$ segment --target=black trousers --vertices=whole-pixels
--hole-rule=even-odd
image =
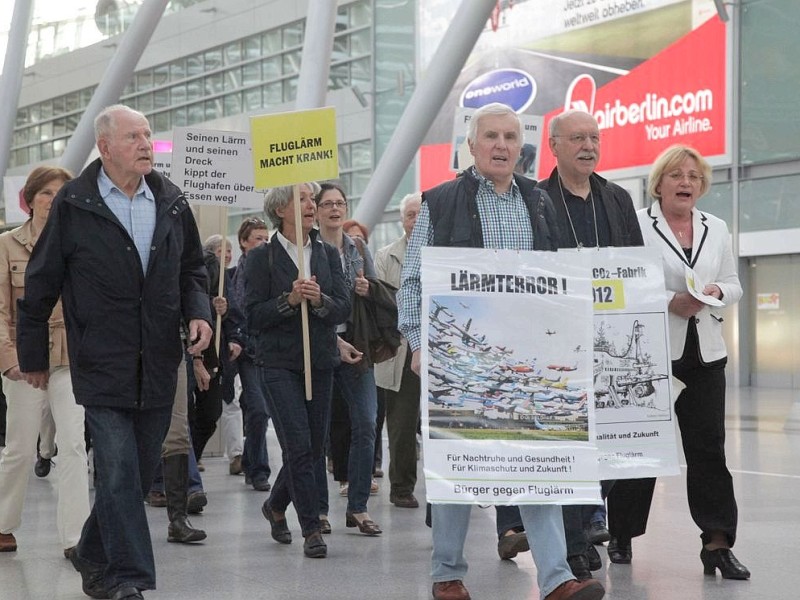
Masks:
[[[676,401],[675,410],[681,432],[681,437],[687,465],[687,494],[691,516],[702,532],[701,537],[704,544],[709,542],[713,533],[723,533],[732,548],[736,537],[738,514],[731,475],[726,465],[725,444],[725,360],[704,366],[694,353],[687,352],[681,360],[673,363],[673,374],[686,385]]]
[[[656,478],[638,478],[636,479],[623,479],[615,480],[607,496],[608,524],[611,536],[620,540],[629,540],[645,533],[655,485]]]

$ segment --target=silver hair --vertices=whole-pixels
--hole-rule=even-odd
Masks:
[[[421,192],[416,192],[405,195],[401,200],[399,204],[399,211],[402,220],[405,216],[405,211],[409,202],[413,200],[417,200],[421,202]]]
[[[548,136],[552,138],[557,135],[558,128],[561,122],[562,121],[571,116],[578,114],[589,116],[596,121],[596,118],[590,113],[586,111],[578,109],[570,109],[557,115],[550,120],[548,127]]]
[[[210,252],[215,253],[221,248],[224,237],[220,234],[213,234],[207,238],[203,244],[203,250],[206,252]],[[231,242],[225,238],[226,247],[231,246]]]
[[[147,121],[146,116],[142,113],[122,104],[115,104],[105,108],[95,117],[94,124],[95,139],[98,140],[102,137],[110,134],[116,125],[115,114],[121,112],[125,112],[139,116]]]
[[[473,114],[468,124],[467,131],[467,137],[470,142],[474,143],[477,137],[478,124],[481,118],[490,115],[513,115],[517,120],[519,128],[519,133],[520,143],[524,138],[524,127],[516,112],[511,108],[504,104],[495,102],[483,106],[476,110]]]
[[[276,212],[286,207],[293,200],[294,186],[283,186],[281,187],[272,188],[265,193],[264,204],[264,212],[275,229],[281,230],[283,220]],[[305,182],[297,185],[298,187],[307,186],[313,193],[315,189],[315,182]]]

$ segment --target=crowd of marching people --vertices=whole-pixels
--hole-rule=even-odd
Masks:
[[[39,167],[29,174],[23,194],[31,219],[0,237],[0,368],[7,407],[0,470],[0,552],[15,552],[30,473],[46,478],[54,464],[58,477],[58,534],[62,552],[80,574],[83,592],[91,597],[135,600],[154,587],[156,573],[144,504],[168,509],[168,542],[194,544],[207,537],[188,520],[211,502],[202,484],[204,450],[218,428],[231,474],[265,495],[261,511],[276,544],[291,544],[299,532],[304,557],[326,558],[331,530],[329,494],[346,496],[345,526],[371,537],[390,533],[369,514],[369,499],[388,480],[390,502],[397,508],[416,509],[425,501],[416,497],[420,423],[420,256],[422,246],[505,248],[554,251],[560,248],[649,245],[660,249],[665,268],[674,375],[686,385],[675,404],[686,458],[689,508],[701,534],[700,556],[704,573],[745,580],[751,575],[730,550],[736,541],[737,509],[724,453],[725,349],[716,315],[684,289],[684,265],[689,265],[708,282],[704,293],[731,305],[742,295],[725,223],[694,206],[710,186],[711,168],[698,151],[682,145],[665,150],[653,166],[648,189],[654,203],[637,213],[627,192],[596,174],[602,137],[591,114],[569,110],[551,121],[547,142],[558,163],[549,179],[537,183],[514,172],[524,136],[518,116],[505,105],[491,104],[475,112],[466,137],[475,163],[454,180],[400,201],[401,237],[372,254],[368,229],[350,218],[347,191],[336,182],[309,182],[267,191],[263,215],[242,220],[237,233],[239,257],[232,266],[232,243],[218,234],[202,243],[192,214],[178,187],[152,168],[151,131],[145,116],[122,105],[109,106],[96,118],[95,131],[100,157],[76,177],[59,167]],[[498,553],[504,560],[530,550],[536,565],[540,596],[548,600],[597,600],[606,592],[592,574],[602,564],[595,545],[608,542],[608,560],[622,565],[633,561],[633,538],[644,534],[655,482],[652,478],[601,482],[605,507],[544,505],[498,506]],[[432,593],[437,600],[468,600],[464,548],[471,505],[435,504],[427,510],[433,538]],[[280,460],[267,451],[269,422],[281,447]],[[388,474],[383,477],[383,426],[388,434]],[[90,502],[90,461],[95,501]]]

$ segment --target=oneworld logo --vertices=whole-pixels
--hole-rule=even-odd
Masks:
[[[465,87],[460,99],[460,106],[468,108],[478,108],[493,102],[499,102],[507,105],[519,113],[523,111],[530,106],[536,96],[537,88],[536,82],[530,74],[517,69],[498,69],[486,73],[473,80]]]

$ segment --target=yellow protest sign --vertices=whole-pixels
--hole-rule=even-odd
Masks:
[[[262,189],[305,182],[337,178],[339,174],[335,111],[332,107],[317,109],[273,114],[251,117],[251,135],[256,189]]]

